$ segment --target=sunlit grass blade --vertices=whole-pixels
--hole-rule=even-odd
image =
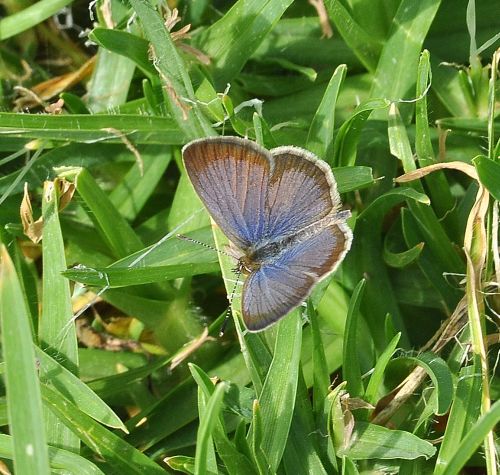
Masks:
[[[59,11],[72,2],[72,0],[42,0],[34,4],[30,5],[18,12],[9,16],[0,19],[0,41],[5,40],[26,30],[42,22]]]
[[[321,158],[325,159],[330,156],[333,148],[335,121],[335,110],[337,99],[342,83],[345,78],[347,68],[346,65],[340,65],[335,71],[326,89],[322,100],[317,110],[309,129],[306,148]]]
[[[75,326],[71,320],[73,315],[69,282],[61,274],[66,268],[64,245],[59,222],[59,210],[60,196],[67,184],[63,181],[56,180],[55,182],[46,182],[42,199],[43,223],[43,237],[42,241],[44,274],[43,279],[43,290],[42,313],[39,326],[39,337],[41,348],[58,360],[63,366],[74,374],[78,375],[78,347]],[[48,442],[52,445],[63,447],[69,450],[78,451],[79,447],[79,441],[69,429],[61,425],[60,421],[52,413],[48,413],[45,422],[47,430]],[[42,374],[46,378],[45,368],[42,368]]]
[[[138,237],[126,220],[121,216],[106,194],[101,189],[88,170],[81,168],[74,168],[67,170],[61,170],[61,175],[74,182],[78,193],[99,233],[103,238],[115,256],[119,258],[127,255],[142,248],[143,245]]]
[[[162,82],[167,89],[166,97],[169,105],[170,112],[181,130],[191,139],[216,134],[208,121],[203,115],[197,104],[190,78],[182,58],[179,54],[170,33],[159,14],[149,2],[144,0],[130,0],[131,4],[140,19],[146,37],[150,43],[151,53],[154,59],[154,63],[159,74]],[[189,100],[188,104],[185,99]]]
[[[238,0],[224,16],[196,38],[196,43],[212,60],[212,70],[218,88],[224,88],[227,83],[231,82],[286,10],[293,1],[289,0],[276,1],[272,0],[257,0],[250,2]]]
[[[14,457],[14,466],[17,473],[29,475],[45,475],[50,473],[49,461],[41,399],[40,387],[35,362],[35,356],[33,346],[33,338],[29,321],[29,316],[18,278],[10,256],[3,244],[1,248],[0,297],[0,309],[2,348],[6,366],[5,374],[10,432],[13,437]]]
[[[262,449],[271,467],[272,472],[276,470],[284,451],[293,413],[289,409],[295,400],[299,370],[301,341],[301,321],[296,310],[277,324],[276,340],[272,362],[266,377],[259,399],[263,423],[266,428],[262,437]]]
[[[371,92],[371,97],[381,97],[396,101],[403,99],[411,99],[417,65],[423,42],[441,2],[440,0],[425,0],[417,3],[410,0],[403,0],[400,4],[392,23],[390,31],[383,47],[374,77]],[[405,122],[411,116],[412,106],[404,108],[403,116]],[[397,58],[396,63],[393,58]]]
[[[171,144],[183,144],[186,140],[186,135],[171,118],[136,115],[103,114],[89,115],[53,115],[19,114],[0,112],[0,137],[18,137],[43,139],[67,142],[67,141],[86,142],[123,143],[123,136],[136,144],[144,143]]]

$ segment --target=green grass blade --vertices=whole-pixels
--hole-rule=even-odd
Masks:
[[[128,255],[144,247],[138,237],[126,220],[121,216],[106,194],[101,189],[97,183],[88,171],[82,168],[76,169],[65,170],[62,174],[69,179],[74,181],[78,193],[99,233],[108,245],[115,257],[120,258]]]
[[[216,445],[218,454],[223,461],[230,475],[256,475],[257,471],[244,453],[239,452],[233,443],[229,439],[225,432],[220,413],[218,414],[218,420],[214,426],[212,436]],[[190,364],[189,367],[192,375],[199,387],[204,393],[207,398],[211,398],[214,393],[215,388],[213,383],[210,379],[207,374],[194,364]],[[202,410],[208,414],[206,407]]]
[[[325,3],[330,18],[333,22],[344,40],[364,66],[370,71],[375,70],[382,46],[381,39],[375,37],[371,34],[363,29],[362,27],[342,3],[334,0],[326,0]]]
[[[218,90],[223,89],[228,83],[232,81],[290,5],[293,0],[255,0],[251,2],[238,0],[224,16],[196,38],[196,43],[212,60],[212,70]]]
[[[217,384],[213,393],[208,400],[205,408],[203,408],[203,414],[200,414],[200,424],[197,436],[195,462],[195,474],[200,475],[207,473],[213,473],[213,466],[210,470],[208,463],[208,458],[209,448],[212,444],[212,433],[221,410],[224,394],[226,390],[226,384],[222,382]]]
[[[171,151],[161,146],[145,146],[138,149],[139,157],[136,158],[136,164],[130,168],[128,172],[109,195],[110,200],[123,217],[130,221],[134,220],[143,208],[145,204],[154,192],[172,158]]]
[[[434,388],[437,393],[437,407],[435,413],[438,415],[442,415],[448,412],[451,404],[454,393],[453,380],[447,364],[443,359],[429,352],[425,352],[413,358],[408,358],[414,361],[426,371],[432,380]]]
[[[65,397],[69,399],[82,411],[96,420],[110,427],[121,429],[126,433],[126,428],[120,419],[107,404],[94,393],[89,387],[57,361],[43,351],[39,348],[35,347],[35,351],[41,368],[41,381],[46,384],[50,384],[55,389]]]
[[[186,135],[171,118],[147,116],[136,114],[121,114],[69,115],[25,114],[0,112],[0,137],[16,137],[62,141],[119,143],[123,145],[123,135],[134,144],[176,144],[180,145],[186,142]]]
[[[129,0],[140,20],[146,37],[149,41],[153,57],[162,82],[168,92],[166,96],[169,106],[170,112],[180,129],[191,139],[215,134],[214,130],[202,113],[197,103],[193,88],[183,60],[178,52],[170,34],[165,27],[164,21],[148,0]],[[185,103],[187,98],[190,103]]]
[[[489,192],[493,196],[495,200],[500,201],[500,163],[481,155],[473,159],[473,163],[476,167],[480,180],[483,185]]]
[[[388,272],[382,258],[382,251],[383,245],[381,235],[382,220],[386,213],[399,203],[408,199],[423,202],[428,202],[428,197],[410,188],[402,188],[389,191],[372,202],[359,216],[356,222],[355,237],[351,250],[346,259],[345,271],[353,274],[352,279],[357,282],[366,274],[377,276],[376,283],[368,280],[366,285],[364,301],[369,302],[366,308],[362,305],[362,312],[369,326],[371,335],[377,349],[383,351],[386,345],[385,329],[381,324],[389,311],[398,331],[401,331],[403,344],[407,339],[406,333],[394,290],[389,278]]]
[[[261,410],[261,415],[265,430],[262,436],[262,449],[270,465],[271,473],[276,470],[281,459],[285,448],[293,413],[289,409],[295,404],[295,400],[299,370],[301,342],[301,323],[298,311],[294,311],[278,323],[277,333],[273,359],[265,380],[259,399]]]
[[[335,109],[338,96],[341,86],[345,78],[347,69],[346,65],[339,65],[336,69],[326,89],[322,100],[316,112],[309,129],[307,140],[305,148],[316,154],[319,157],[324,159],[330,156],[332,151],[335,126]]]
[[[148,58],[148,49],[149,45],[148,41],[125,31],[115,30],[104,28],[95,28],[89,35],[90,39],[108,50],[118,54],[124,55],[130,59],[150,78],[156,77],[157,73],[152,63]],[[122,45],[127,45],[126,49]]]
[[[14,465],[16,473],[30,475],[45,475],[50,473],[48,453],[41,399],[40,388],[35,362],[31,329],[29,322],[29,316],[16,272],[6,248],[1,246],[0,301],[1,332],[3,354],[6,364],[5,376],[8,407],[10,432],[14,439]]]
[[[495,426],[500,420],[500,401],[496,401],[491,407],[490,411],[482,416],[467,434],[458,447],[455,455],[444,470],[443,475],[455,475],[459,473],[461,469],[479,446],[483,443],[488,433],[493,430]]]
[[[63,449],[49,446],[48,450],[50,461],[50,465],[52,469],[63,471],[72,475],[104,475],[104,473],[95,465],[84,457]],[[8,459],[13,459],[13,437],[5,434],[0,434],[0,457]]]
[[[390,102],[384,99],[372,99],[358,106],[349,119],[344,122],[340,127],[335,138],[333,149],[333,154],[332,163],[336,166],[353,166],[356,161],[357,148],[364,124],[374,110],[379,110],[389,108]]]
[[[89,82],[86,100],[86,104],[89,110],[93,113],[108,111],[121,105],[127,102],[127,98],[135,70],[135,66],[134,62],[124,56],[119,55],[113,52],[100,48],[96,56],[96,60],[91,79]],[[111,69],[115,74],[108,74]]]
[[[455,456],[462,440],[469,431],[472,425],[476,420],[472,419],[474,413],[478,417],[480,413],[480,384],[481,386],[480,374],[475,371],[475,366],[468,366],[461,369],[451,410],[445,432],[438,455],[434,471],[434,475],[442,475],[449,463]]]
[[[380,426],[363,422],[357,422],[355,426],[351,445],[341,453],[354,460],[377,459],[402,459],[411,460],[422,456],[427,459],[433,456],[436,451],[435,447],[430,443],[408,432],[399,430],[393,430]]]
[[[359,311],[366,282],[364,279],[358,283],[353,292],[350,303],[345,327],[343,347],[343,377],[347,384],[347,390],[352,397],[361,396],[364,392],[364,388],[363,384],[358,351],[359,347],[357,339],[358,331],[358,320],[361,316]]]
[[[396,101],[403,99],[408,99],[413,96],[412,92],[415,81],[415,72],[417,68],[418,60],[424,40],[440,5],[440,0],[425,0],[418,2],[411,0],[402,0],[392,23],[392,27],[384,44],[374,77],[371,92],[371,97],[381,97]],[[408,106],[403,114],[405,121],[411,116],[412,108]]]
[[[384,351],[380,355],[378,358],[368,384],[363,398],[369,403],[373,405],[377,403],[380,388],[382,384],[384,372],[396,349],[402,333],[397,333],[389,343]]]
[[[65,182],[57,180],[53,182],[46,182],[42,199],[43,227],[43,238],[42,243],[44,272],[43,277],[43,290],[42,313],[39,325],[39,339],[42,349],[53,356],[66,368],[74,374],[78,374],[78,347],[76,335],[75,324],[71,321],[73,316],[69,283],[61,274],[66,268],[63,238],[61,232],[58,207],[61,189]],[[61,425],[60,421],[52,413],[48,413],[45,422],[49,444],[77,452],[79,448],[79,441],[69,429]],[[48,376],[42,368],[41,377]]]
[[[67,278],[90,286],[115,288],[146,284],[159,282],[197,275],[216,272],[220,269],[218,262],[208,262],[206,263],[180,264],[168,266],[149,267],[147,268],[138,267],[118,269],[108,268],[91,268],[79,267],[67,270],[62,274]]]
[[[93,451],[98,454],[119,473],[134,474],[165,474],[164,470],[158,465],[134,447],[113,433],[103,427],[81,411],[72,403],[48,385],[42,385],[42,391],[43,399],[48,408],[52,411]]]
[[[6,17],[0,20],[0,41],[5,40],[26,30],[42,22],[68,5],[72,3],[73,0],[41,0],[16,13]]]

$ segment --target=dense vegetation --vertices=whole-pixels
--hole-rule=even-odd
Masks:
[[[79,0],[1,1],[0,8],[0,221],[1,258],[0,291],[2,395],[0,405],[2,473],[146,474],[167,473],[289,474],[382,473],[420,474],[497,473],[499,402],[499,288],[498,203],[500,192],[498,125],[498,3],[457,0],[316,0],[192,1],[98,0],[89,4]],[[238,292],[232,306],[233,316],[222,339],[218,335],[234,283],[234,259],[176,237],[177,232],[223,250],[228,241],[212,224],[183,171],[179,148],[192,139],[217,134],[247,136],[268,148],[291,144],[307,148],[331,165],[354,233],[352,249],[334,276],[319,285],[306,303],[266,331],[251,335],[240,324]]]

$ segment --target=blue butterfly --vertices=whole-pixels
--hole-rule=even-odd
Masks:
[[[183,148],[183,161],[191,183],[215,222],[227,237],[241,252],[237,268],[247,275],[242,292],[242,315],[246,327],[253,332],[262,330],[279,320],[308,297],[316,283],[331,274],[344,258],[350,247],[352,234],[345,221],[351,213],[340,210],[341,204],[333,175],[329,166],[310,152],[297,147],[288,146],[267,150],[252,141],[236,137],[211,137],[192,141]]]

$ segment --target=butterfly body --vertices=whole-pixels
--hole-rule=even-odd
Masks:
[[[237,267],[248,276],[243,286],[242,301],[243,320],[250,331],[258,331],[272,324],[301,303],[310,293],[315,284],[333,272],[350,247],[352,235],[345,222],[350,213],[339,211],[340,201],[333,176],[327,164],[305,150],[295,147],[280,147],[269,151],[248,140],[232,137],[219,137],[197,140],[183,147],[184,163],[190,180],[212,217],[233,244],[241,251]]]

